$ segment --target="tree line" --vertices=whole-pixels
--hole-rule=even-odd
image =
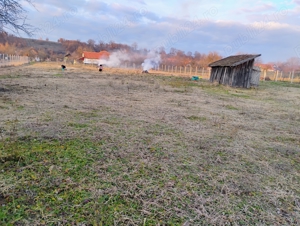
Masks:
[[[130,45],[118,43],[112,41],[108,43],[101,42],[97,43],[94,40],[90,39],[86,42],[78,40],[68,40],[61,38],[58,39],[56,43],[45,40],[37,40],[20,38],[13,35],[2,32],[0,35],[0,53],[9,54],[25,55],[33,58],[38,57],[42,60],[56,60],[57,58],[62,59],[65,55],[69,55],[69,60],[75,60],[79,59],[84,51],[96,52],[107,51],[111,53],[117,51],[130,55],[130,63],[141,64],[147,56],[151,50],[144,48],[139,49],[137,43]],[[185,53],[184,51],[173,48],[168,52],[162,47],[155,51],[161,56],[161,63],[173,66],[185,66],[189,65],[192,66],[207,67],[209,63],[221,59],[222,57],[218,52],[211,52],[207,54],[196,51],[194,53],[190,52]],[[59,46],[62,48],[52,48],[55,46]]]
[[[98,43],[94,40],[90,39],[86,42],[78,40],[68,40],[60,37],[56,42],[52,42],[47,39],[43,40],[26,39],[17,37],[16,36],[5,32],[0,32],[0,53],[9,54],[28,56],[32,58],[38,57],[42,60],[48,60],[55,61],[58,59],[62,60],[68,53],[70,61],[77,60],[81,57],[83,52],[86,51],[94,52],[107,51],[111,53],[117,51],[122,51],[130,56],[130,63],[141,64],[147,56],[150,50],[145,48],[138,48],[138,44],[134,43],[130,45],[110,41],[109,43],[99,42]],[[162,47],[155,51],[161,55],[161,64],[172,66],[188,66],[206,68],[209,64],[222,58],[222,56],[217,52],[202,53],[198,51],[193,52],[187,52],[174,48],[172,48],[168,51]],[[262,63],[260,59],[255,64],[265,70],[278,70],[286,72],[300,69],[300,60],[296,56],[283,62],[278,62]]]

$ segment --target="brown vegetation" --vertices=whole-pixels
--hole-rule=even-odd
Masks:
[[[162,76],[158,74],[142,74],[137,71],[106,69],[100,74],[95,67],[78,65],[68,66],[68,71],[61,71],[59,64],[37,64],[25,67],[7,68],[1,69],[0,112],[1,116],[0,129],[1,140],[0,145],[0,199],[3,224],[32,225],[64,224],[77,225],[232,225],[300,225],[300,211],[299,189],[300,173],[300,138],[299,85],[282,82],[262,82],[258,89],[244,90],[212,85],[203,79],[196,83],[187,78]]]

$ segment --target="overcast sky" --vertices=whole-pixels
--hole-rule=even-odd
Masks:
[[[101,41],[107,42],[113,41],[130,45],[136,41],[139,48],[153,49],[163,46],[168,50],[172,47],[186,51],[205,53],[212,51],[218,51],[223,57],[239,53],[259,53],[263,62],[276,61],[284,61],[291,57],[300,57],[300,0],[277,0],[269,1],[251,0],[163,0],[117,0],[113,1],[97,0],[35,0],[35,8],[27,6],[29,13],[28,22],[42,30],[34,38],[48,38],[52,41],[56,41],[61,37],[67,39],[86,41],[93,38],[96,42]]]

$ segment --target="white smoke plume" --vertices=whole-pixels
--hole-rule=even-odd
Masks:
[[[154,51],[151,51],[146,54],[137,52],[133,53],[129,53],[123,50],[118,50],[120,51],[112,52],[110,55],[108,59],[99,59],[98,64],[100,64],[104,65],[108,67],[112,67],[119,68],[123,67],[125,63],[130,65],[134,65],[136,61],[137,62],[141,62],[144,61],[141,66],[142,66],[143,70],[148,70],[153,68],[157,68],[160,62],[161,62],[161,58],[160,54]]]
[[[128,61],[130,60],[130,56],[125,52],[120,50],[121,51],[112,52],[114,53],[110,54],[109,59],[99,59],[99,64],[105,65],[109,67],[120,67],[123,63],[124,61]]]
[[[154,51],[150,51],[147,55],[147,56],[143,63],[142,64],[143,69],[144,71],[147,70],[154,68],[157,68],[158,67],[160,62],[161,62],[161,58],[160,54]]]

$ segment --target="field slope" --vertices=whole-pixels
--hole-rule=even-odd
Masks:
[[[140,74],[135,71],[106,69],[101,74],[95,68],[72,65],[65,71],[61,71],[58,64],[36,64],[28,66],[1,69],[0,82],[0,225],[100,225],[287,225],[300,225],[300,217],[300,84],[265,82],[257,89],[244,90],[213,85],[204,80],[193,82],[186,78],[170,77],[159,74]]]

